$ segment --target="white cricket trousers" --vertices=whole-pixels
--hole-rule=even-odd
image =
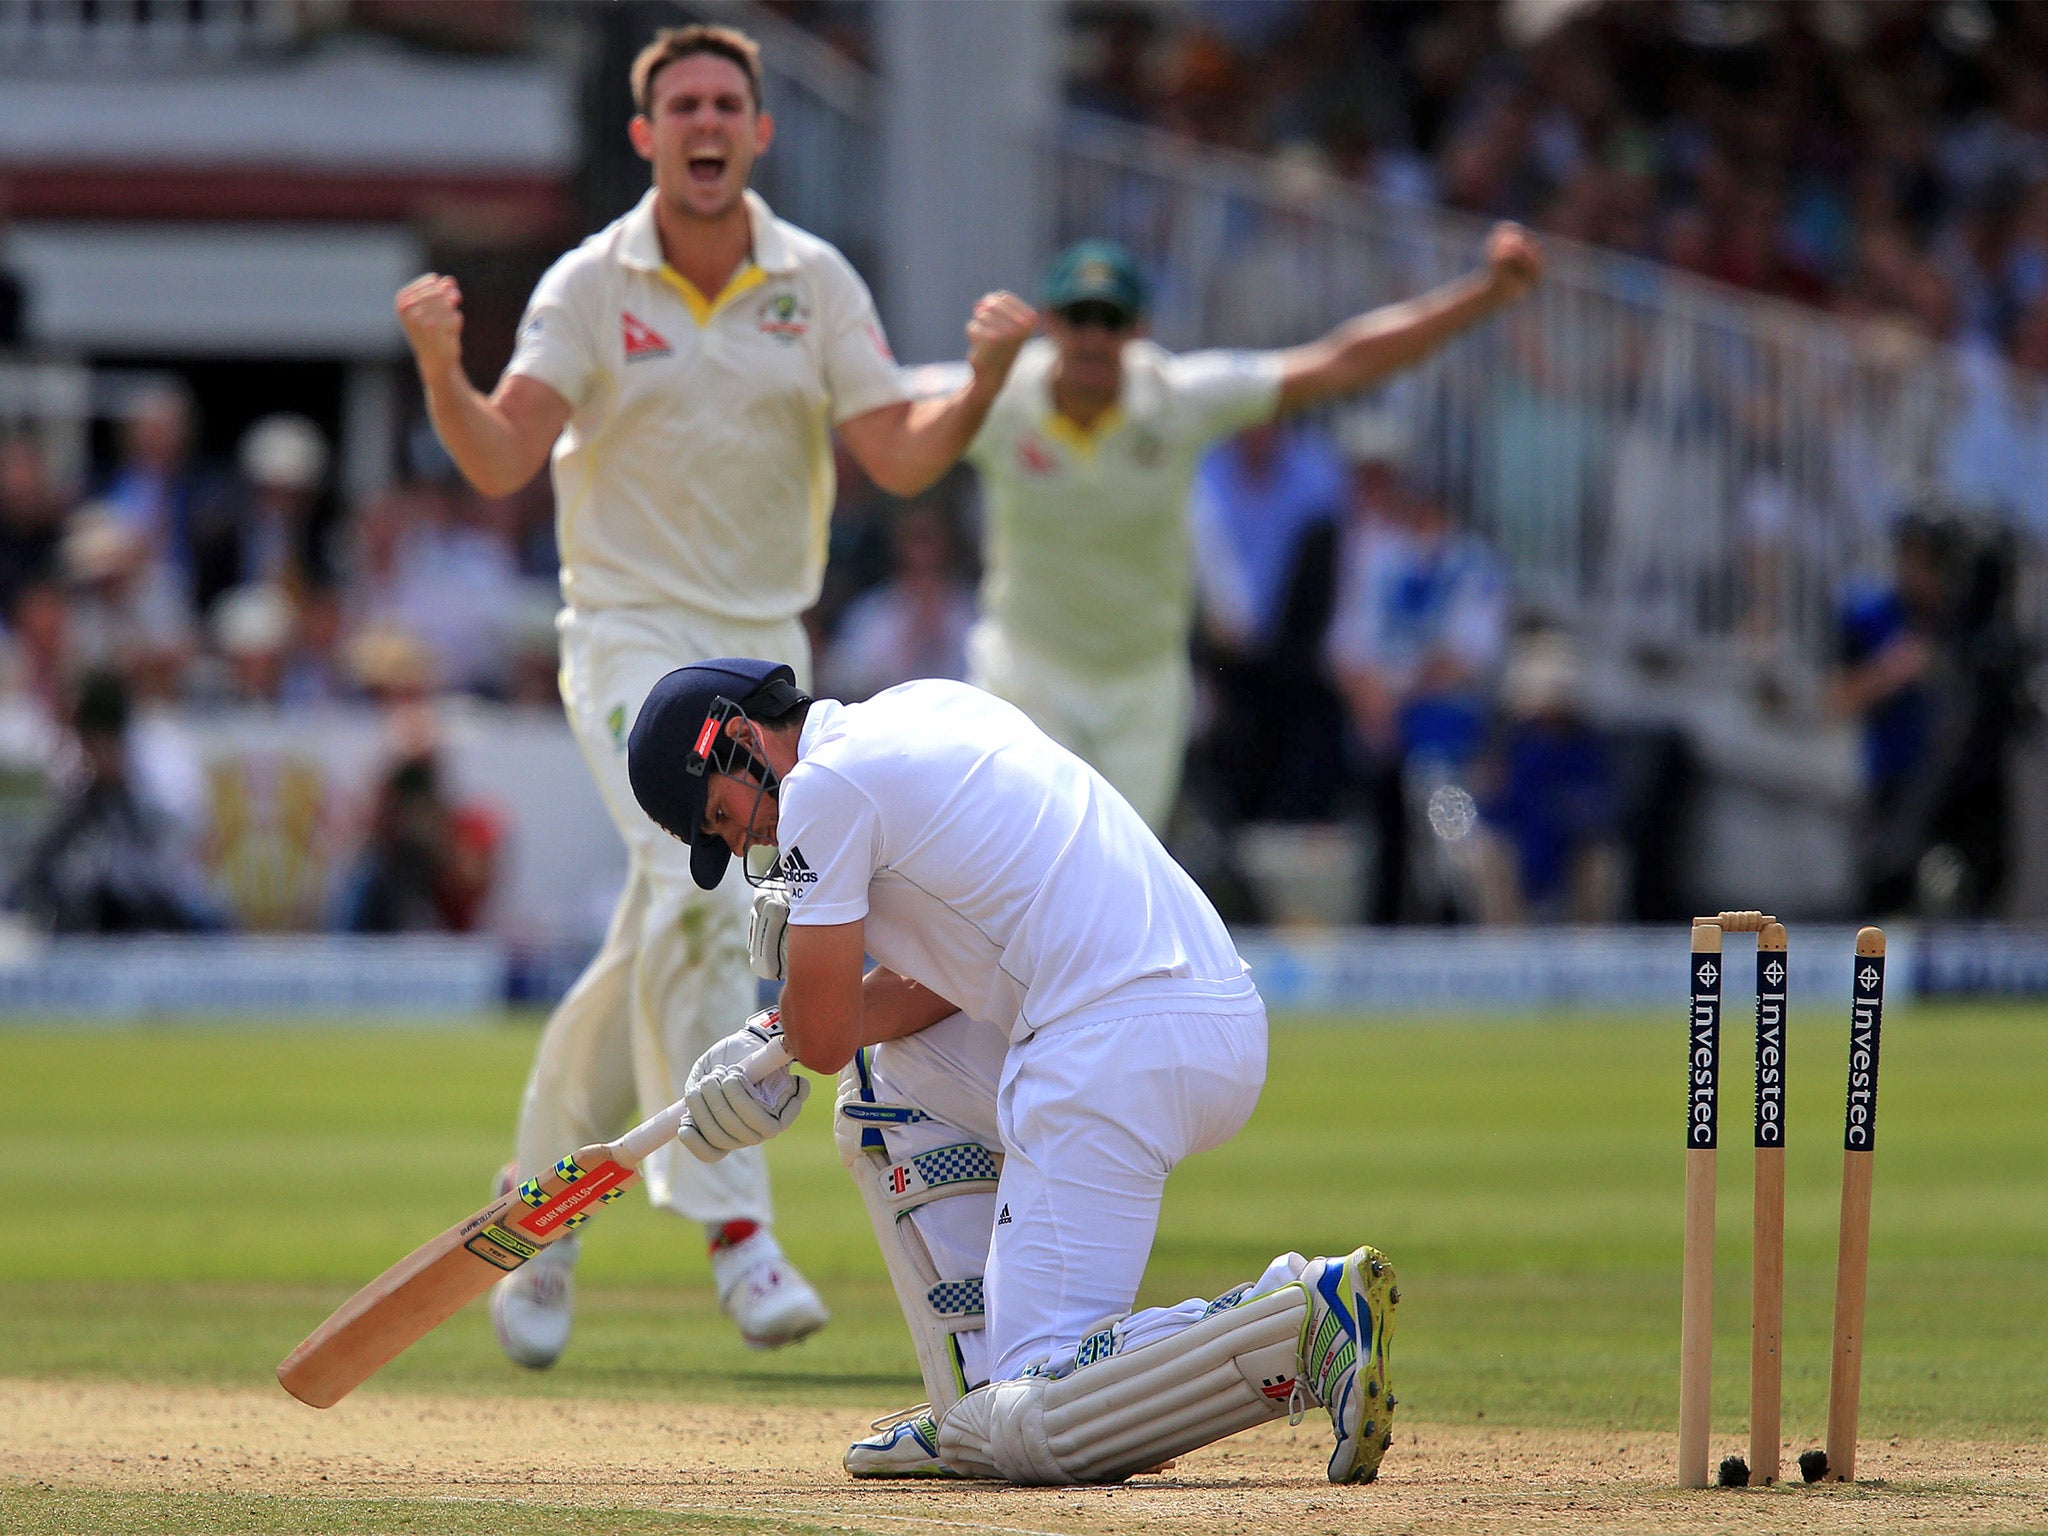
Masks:
[[[945,1280],[984,1274],[985,1327],[959,1338],[968,1381],[1011,1379],[1039,1361],[1070,1362],[1079,1342],[1117,1318],[1126,1337],[1160,1337],[1200,1317],[1200,1304],[1129,1317],[1154,1240],[1166,1178],[1182,1159],[1225,1142],[1243,1126],[1256,1104],[1265,1077],[1267,1020],[1256,998],[1230,1013],[1151,1012],[1108,1021],[1056,1024],[1013,1046],[996,1028],[957,1014],[918,1034],[872,1047],[867,1060],[877,1100],[926,1110],[932,1122],[884,1131],[897,1158],[899,1137],[915,1134],[926,1146],[957,1139],[954,1129],[999,1145],[1005,1160],[994,1200],[940,1199],[910,1214]]]
[[[745,956],[751,890],[735,864],[716,891],[700,891],[689,874],[689,847],[650,822],[631,793],[625,744],[641,704],[659,678],[679,666],[721,656],[759,657],[791,663],[803,683],[809,676],[808,640],[797,620],[752,624],[673,608],[629,608],[590,612],[569,608],[560,614],[561,689],[568,720],[628,854],[628,873],[600,951],[557,1007],[541,1037],[521,1105],[515,1153],[521,1177],[541,1172],[566,1152],[602,1140],[681,1097],[688,1072],[705,1048],[740,1027],[755,1007],[756,985]],[[707,1166],[671,1140],[640,1168],[653,1204],[700,1223],[771,1220],[765,1159],[750,1148]]]
[[[1121,793],[1155,833],[1163,833],[1176,802],[1183,773],[1193,694],[1191,669],[1184,651],[1157,658],[1136,658],[1130,670],[1108,678],[1073,672],[1035,654],[984,620],[971,630],[968,641],[969,681],[1020,708],[1043,732],[1091,765]]]

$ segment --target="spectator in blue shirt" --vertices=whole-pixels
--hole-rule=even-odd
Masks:
[[[1611,921],[1618,915],[1621,870],[1618,789],[1605,738],[1585,713],[1580,696],[1581,666],[1576,652],[1561,635],[1534,635],[1520,642],[1506,668],[1502,686],[1503,720],[1482,772],[1485,866],[1480,912],[1488,922],[1518,923],[1530,920]]]
[[[1269,422],[1245,431],[1214,449],[1202,463],[1196,480],[1194,509],[1205,613],[1211,633],[1241,652],[1267,648],[1273,642],[1302,540],[1312,528],[1333,526],[1342,516],[1346,492],[1345,464],[1325,434],[1306,425]]]
[[[1831,695],[1838,710],[1862,723],[1866,795],[1861,849],[1863,909],[1873,915],[1898,911],[1987,915],[1995,910],[2010,863],[2012,809],[2009,754],[2013,739],[2034,717],[2025,679],[2034,658],[2014,618],[2015,556],[2010,528],[1951,508],[1917,508],[1902,521],[1896,534],[1893,584],[1851,592],[1842,612],[1840,660]]]
[[[1323,653],[1346,706],[1361,777],[1371,802],[1378,847],[1368,915],[1373,922],[1398,922],[1406,907],[1410,794],[1426,780],[1443,777],[1469,767],[1479,748],[1489,690],[1504,650],[1508,595],[1503,567],[1490,545],[1457,527],[1442,501],[1388,476],[1366,475],[1361,464],[1360,488],[1380,487],[1371,498],[1359,495],[1339,541],[1334,609]]]
[[[1860,723],[1864,800],[1860,855],[1863,910],[1874,913],[1903,910],[1911,906],[1919,848],[1899,822],[1928,758],[1933,707],[1928,684],[1938,641],[1944,586],[1936,543],[1909,523],[1900,528],[1891,583],[1860,582],[1846,594],[1840,615],[1838,665],[1831,691],[1836,710]]]
[[[1191,512],[1202,620],[1197,635],[1198,683],[1212,692],[1211,725],[1193,745],[1193,783],[1226,821],[1322,821],[1332,817],[1340,778],[1341,710],[1320,673],[1299,665],[1302,654],[1313,653],[1328,618],[1335,528],[1347,499],[1344,461],[1323,431],[1307,425],[1270,423],[1250,429],[1215,449],[1202,464],[1193,489]]]

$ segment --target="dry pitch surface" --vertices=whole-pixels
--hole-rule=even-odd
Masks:
[[[770,1413],[699,1405],[367,1395],[320,1414],[273,1392],[0,1379],[0,1507],[8,1489],[312,1498],[342,1514],[346,1501],[396,1498],[567,1510],[677,1512],[794,1529],[876,1532],[1104,1533],[1169,1530],[1180,1536],[1259,1530],[1294,1533],[1425,1532],[1968,1532],[2048,1530],[2048,1462],[2035,1447],[1901,1440],[1865,1446],[1862,1484],[1680,1494],[1671,1485],[1674,1441],[1663,1435],[1405,1425],[1377,1483],[1369,1488],[1333,1489],[1320,1476],[1329,1430],[1320,1412],[1293,1429],[1277,1423],[1184,1459],[1172,1473],[1109,1489],[1034,1490],[985,1485],[854,1484],[838,1470],[848,1419],[813,1407]]]

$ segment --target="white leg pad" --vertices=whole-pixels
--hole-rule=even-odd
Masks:
[[[1166,1460],[1285,1414],[1297,1386],[1300,1336],[1308,1313],[1307,1294],[1299,1284],[1289,1284],[1230,1304],[1168,1338],[1082,1366],[1063,1376],[1032,1375],[994,1383],[969,1393],[940,1420],[940,1457],[962,1475],[1001,1478],[1020,1484],[1114,1483]]]
[[[842,1158],[861,1193],[908,1326],[934,1415],[941,1415],[986,1373],[985,1349],[978,1346],[984,1319],[982,1276],[993,1219],[1002,1154],[913,1106],[878,1102],[859,1055],[842,1073],[835,1112],[835,1136]],[[964,1349],[962,1335],[976,1336]]]

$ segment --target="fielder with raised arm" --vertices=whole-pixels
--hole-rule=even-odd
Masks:
[[[1283,350],[1169,353],[1145,338],[1148,284],[1132,255],[1110,241],[1083,241],[1055,260],[1043,288],[1046,337],[1027,345],[966,456],[980,474],[986,515],[982,616],[969,641],[970,680],[1023,708],[1040,727],[1103,772],[1156,831],[1164,828],[1179,791],[1192,695],[1188,648],[1194,601],[1188,508],[1198,461],[1213,443],[1281,413],[1310,408],[1376,385],[1532,288],[1541,274],[1541,249],[1521,226],[1503,223],[1488,236],[1485,270],[1347,320],[1320,338]],[[917,393],[952,391],[964,382],[958,364],[912,370]]]
[[[692,26],[661,32],[633,63],[631,141],[652,167],[652,189],[633,210],[556,262],[535,289],[504,375],[487,398],[462,372],[460,296],[452,279],[429,273],[396,298],[437,432],[467,479],[488,495],[523,486],[552,454],[562,586],[562,693],[570,723],[629,853],[629,874],[601,949],[547,1025],[521,1105],[512,1178],[543,1173],[562,1148],[592,1143],[680,1095],[688,1065],[753,1002],[742,896],[699,890],[680,851],[639,813],[625,779],[626,733],[651,685],[680,660],[744,651],[810,667],[800,615],[819,594],[834,487],[830,436],[835,429],[877,485],[906,496],[938,479],[972,438],[1035,318],[1028,305],[1001,293],[981,300],[968,327],[968,374],[945,399],[907,400],[864,284],[833,247],[776,218],[746,183],[773,136],[755,43],[728,27]],[[765,1164],[752,1152],[706,1167],[667,1148],[642,1168],[654,1203],[705,1226],[720,1301],[750,1345],[783,1344],[823,1325],[827,1312],[774,1239]],[[576,1241],[563,1240],[495,1289],[491,1315],[505,1353],[525,1366],[551,1365],[568,1341]]]
[[[1336,1259],[1278,1255],[1258,1277],[1215,1298],[1132,1312],[1170,1170],[1185,1157],[1228,1140],[1251,1115],[1266,1073],[1266,1011],[1216,912],[1120,793],[1010,704],[962,683],[911,681],[854,706],[806,698],[788,667],[751,658],[683,666],[656,684],[629,737],[629,778],[644,810],[689,847],[694,878],[710,889],[751,846],[777,847],[776,877],[757,894],[749,948],[760,972],[786,974],[781,1004],[705,1054],[689,1074],[687,1146],[706,1157],[757,1144],[792,1121],[809,1087],[784,1070],[752,1085],[740,1066],[776,1029],[798,1063],[840,1076],[834,1132],[865,1201],[915,1344],[930,1400],[846,1453],[854,1476],[976,1476],[1034,1483],[1112,1482],[1289,1411],[1326,1406],[1337,1436],[1327,1475],[1339,1484],[1372,1480],[1389,1441],[1388,1348],[1396,1293],[1392,1267],[1370,1247]]]

